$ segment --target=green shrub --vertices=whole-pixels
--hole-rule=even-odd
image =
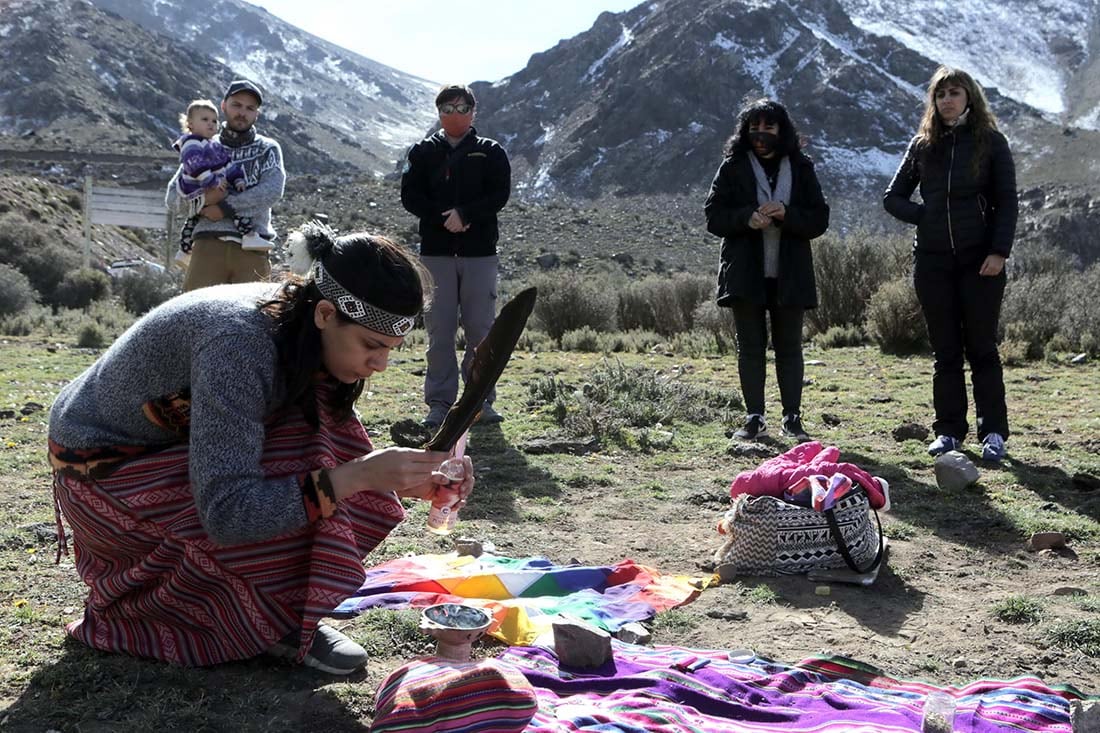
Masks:
[[[576,330],[586,326],[600,332],[613,331],[616,327],[616,311],[618,299],[614,289],[608,287],[606,278],[599,279],[572,274],[538,275],[533,282],[540,290],[534,309],[535,325],[559,343],[566,332]]]
[[[735,350],[736,338],[736,332],[732,309],[720,307],[712,300],[700,302],[693,315],[693,320],[696,328],[706,330],[714,336],[717,352],[721,354],[731,353]]]
[[[1073,278],[1067,286],[1067,306],[1063,312],[1060,321],[1061,332],[1074,343],[1076,349],[1100,356],[1100,264],[1093,264],[1089,269]]]
[[[600,343],[599,351],[603,353],[647,353],[665,342],[661,335],[651,331],[637,330],[631,330],[624,332],[603,333],[599,335]]]
[[[7,264],[0,264],[0,316],[9,316],[19,313],[38,300],[38,294],[28,279],[23,273]]]
[[[55,299],[58,304],[68,308],[84,309],[95,301],[99,301],[109,296],[111,290],[110,279],[105,273],[98,270],[87,268],[80,268],[66,273],[58,286]]]
[[[866,339],[862,329],[858,326],[852,325],[848,326],[833,326],[823,333],[818,334],[814,340],[817,346],[824,349],[858,346],[864,343]]]
[[[731,412],[740,412],[743,407],[735,394],[693,386],[682,381],[678,375],[667,375],[642,366],[626,367],[620,362],[606,360],[586,375],[586,380],[578,389],[568,387],[556,379],[543,379],[529,389],[533,404],[552,405],[555,417],[569,434],[577,436],[589,435],[622,443],[631,441],[629,428],[650,428],[660,423],[666,426],[677,420],[698,424],[727,417]]]
[[[915,291],[909,278],[899,278],[883,284],[874,294],[868,304],[867,319],[867,332],[884,353],[905,354],[928,348],[927,330]]]
[[[806,312],[807,329],[811,335],[823,333],[833,326],[862,326],[865,322],[869,302],[873,294],[886,282],[905,275],[910,268],[911,246],[907,236],[870,233],[865,230],[858,230],[840,239],[827,235],[813,243],[815,277],[818,293],[819,306]]]
[[[991,612],[994,617],[1006,623],[1015,624],[1034,623],[1041,618],[1043,611],[1042,603],[1038,599],[1025,596],[1011,596],[993,604]]]
[[[126,309],[136,315],[142,315],[180,292],[178,279],[170,274],[151,271],[138,271],[125,274],[114,281],[113,287]]]
[[[585,326],[579,329],[570,331],[563,334],[561,338],[561,347],[563,351],[570,351],[588,353],[593,353],[601,351],[599,334],[589,326]]]
[[[27,251],[44,249],[47,244],[47,240],[40,226],[32,224],[19,214],[14,212],[9,212],[0,217],[0,263],[15,265],[21,260]]]
[[[654,331],[666,336],[691,330],[693,326],[693,316],[698,304],[712,298],[715,285],[712,277],[682,273],[678,273],[670,277],[649,276],[640,281],[631,283],[620,291],[617,310],[619,325],[624,330],[642,329]]]
[[[83,348],[101,348],[108,343],[108,335],[101,325],[93,321],[84,323],[78,330],[76,336],[76,346]]]
[[[696,358],[700,358],[708,354],[714,354],[719,352],[719,348],[713,333],[699,329],[675,334],[669,343],[670,349],[674,354]]]
[[[1043,354],[1033,354],[1030,346],[1027,341],[1018,339],[1006,338],[999,346],[999,353],[1002,363],[1007,366],[1022,366],[1031,359],[1040,358]]]
[[[1076,273],[1060,274],[1040,274],[1012,279],[1007,286],[1001,310],[1001,321],[1005,338],[1027,342],[1029,356],[1036,358],[1042,355],[1044,347],[1059,330],[1059,324],[1066,309],[1068,294],[1067,280],[1071,282],[1077,278]]]

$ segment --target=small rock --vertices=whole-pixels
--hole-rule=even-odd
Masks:
[[[1028,551],[1034,552],[1049,549],[1056,549],[1066,547],[1066,540],[1064,535],[1059,532],[1037,532],[1032,535],[1027,545]]]
[[[650,643],[652,639],[651,633],[641,624],[634,621],[623,626],[615,636],[620,640],[627,643],[644,645]]]
[[[432,432],[418,421],[411,419],[402,419],[390,425],[390,437],[397,446],[418,448],[424,445],[432,436]]]
[[[818,360],[808,360],[803,362],[805,366],[824,366],[826,362]]]
[[[1077,365],[1084,364],[1088,362],[1088,353],[1081,353],[1074,356],[1069,360],[1071,364]]]
[[[612,657],[611,636],[606,630],[600,629],[577,618],[563,615],[552,625],[555,650],[561,664],[566,666],[587,669],[598,667],[610,661]]]
[[[1072,479],[1073,487],[1081,491],[1091,492],[1100,489],[1100,478],[1084,472],[1078,472],[1073,475]]]
[[[480,557],[484,552],[483,544],[478,540],[470,538],[457,538],[454,542],[455,550],[459,556],[465,556]]]
[[[595,437],[584,440],[571,440],[537,439],[532,440],[522,445],[522,452],[533,455],[558,454],[581,455],[599,451],[600,447],[599,441]]]
[[[957,669],[962,669],[967,668],[968,664],[967,660],[961,658],[953,661],[952,666]]]
[[[716,609],[707,611],[705,615],[710,618],[721,620],[734,621],[743,621],[747,620],[749,616],[747,612],[735,610],[720,610]]]
[[[876,395],[868,398],[868,402],[878,404],[884,404],[894,402],[894,398],[888,395]]]
[[[734,438],[730,442],[727,446],[726,453],[730,455],[748,458],[771,458],[775,453],[767,446],[760,443],[744,441]]]
[[[1088,592],[1084,589],[1071,586],[1063,586],[1055,589],[1052,595],[1059,596],[1087,596]]]
[[[905,423],[894,428],[891,434],[893,438],[896,442],[903,442],[907,440],[912,440],[925,441],[929,435],[929,430],[924,426],[917,423]]]
[[[833,414],[829,413],[822,413],[821,418],[822,422],[826,425],[833,427],[840,425],[842,421],[839,417]]]
[[[0,410],[0,419],[7,419],[14,418],[16,414],[14,410]]]
[[[35,402],[27,402],[20,410],[21,414],[26,416],[41,411],[45,409],[43,405]]]
[[[980,474],[977,468],[969,458],[959,451],[949,451],[936,458],[934,464],[934,472],[937,484],[941,490],[950,491],[958,491],[964,489],[978,481]]]
[[[829,596],[831,593],[831,587],[827,585],[820,585],[815,587],[815,595],[820,596]]]
[[[1075,700],[1070,702],[1071,713],[1070,718],[1073,733],[1100,733],[1100,700]]]

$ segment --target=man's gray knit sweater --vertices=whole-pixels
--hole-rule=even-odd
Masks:
[[[298,477],[265,479],[261,470],[265,418],[279,406],[284,387],[272,333],[272,319],[258,310],[256,303],[273,295],[276,285],[254,283],[203,288],[177,297],[156,308],[128,329],[94,364],[61,391],[50,412],[49,438],[68,449],[85,449],[115,446],[160,446],[180,442],[181,436],[152,422],[144,414],[146,403],[186,390],[190,390],[190,480],[199,517],[210,538],[223,546],[260,541],[307,526],[307,519]]]
[[[257,234],[270,241],[275,238],[276,232],[271,223],[271,209],[284,197],[285,175],[280,145],[271,138],[257,134],[252,142],[235,147],[226,146],[233,162],[242,167],[247,188],[243,193],[230,190],[224,201],[240,216],[251,218],[251,224]],[[200,216],[192,236],[206,236],[229,237],[239,241],[241,237],[233,219],[228,217],[215,221]],[[185,214],[194,213],[189,211],[189,202],[181,196],[177,186],[177,180],[182,170],[181,166],[168,184],[165,201],[168,208]]]

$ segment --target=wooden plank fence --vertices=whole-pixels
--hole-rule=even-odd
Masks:
[[[176,230],[174,214],[166,209],[164,201],[164,190],[142,190],[103,186],[94,184],[92,177],[88,176],[84,182],[84,232],[83,267],[90,267],[91,237],[91,224],[97,224],[163,230],[167,231],[165,259],[165,269],[171,269],[174,239],[172,232]]]

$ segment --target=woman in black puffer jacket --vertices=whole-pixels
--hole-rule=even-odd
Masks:
[[[822,235],[828,227],[829,210],[810,159],[801,152],[799,136],[783,105],[763,98],[748,105],[740,112],[737,133],[727,142],[724,159],[713,180],[705,205],[708,232],[723,237],[718,278],[717,305],[732,308],[735,322],[740,383],[748,416],[735,437],[749,440],[765,435],[765,355],[768,339],[766,316],[770,315],[771,338],[775,353],[777,378],[783,409],[782,433],[802,441],[809,440],[800,417],[803,380],[802,329],[804,310],[818,305],[810,240]]]
[[[981,87],[965,71],[941,66],[931,78],[922,122],[884,196],[884,206],[894,217],[917,226],[914,250],[914,286],[924,314],[935,359],[933,386],[936,437],[927,450],[934,456],[959,448],[968,430],[967,401],[963,363],[964,354],[971,368],[977,430],[985,460],[999,461],[1005,456],[1005,441],[1009,434],[1002,368],[997,348],[998,319],[1006,281],[1004,267],[1013,243],[1018,210],[1014,164],[1006,139],[1000,132]],[[918,186],[924,203],[915,203],[909,199]]]

